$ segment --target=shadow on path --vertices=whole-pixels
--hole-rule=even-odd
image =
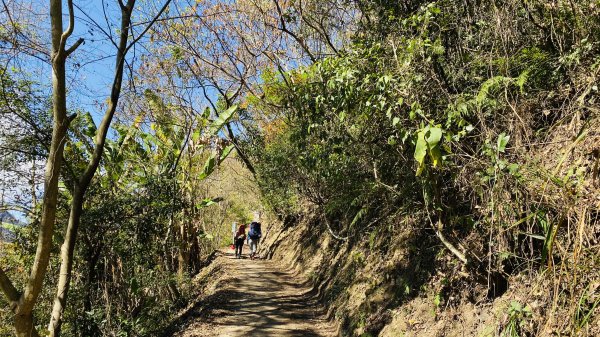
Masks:
[[[314,293],[307,284],[302,282],[289,271],[283,271],[271,261],[261,260],[235,259],[232,253],[227,252],[218,258],[225,269],[225,279],[220,283],[224,285],[214,293],[198,303],[169,328],[165,336],[261,336],[267,337],[284,336],[326,337],[335,335],[334,330],[328,322],[323,319],[324,309],[319,305]]]

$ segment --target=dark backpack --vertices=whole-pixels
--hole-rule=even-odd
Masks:
[[[250,224],[250,228],[249,235],[250,239],[255,240],[261,237],[262,236],[261,229],[261,224],[257,222],[253,222]]]

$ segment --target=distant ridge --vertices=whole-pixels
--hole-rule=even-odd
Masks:
[[[14,227],[16,226],[20,227],[26,225],[14,217],[11,213],[5,211],[0,213],[0,241],[5,241],[9,242],[14,240],[15,236],[14,231]]]

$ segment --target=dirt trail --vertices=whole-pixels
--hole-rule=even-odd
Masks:
[[[243,259],[235,259],[231,251],[222,251],[213,263],[217,263],[222,280],[214,292],[202,300],[185,315],[178,332],[172,335],[179,337],[197,336],[226,337],[242,336],[281,337],[329,337],[335,335],[335,329],[322,317],[323,311],[312,294],[309,287],[290,272],[283,270],[272,261]]]

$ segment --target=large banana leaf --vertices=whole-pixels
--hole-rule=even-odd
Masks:
[[[238,108],[237,104],[232,106],[219,114],[219,117],[214,120],[213,121],[210,126],[210,130],[211,134],[215,134],[219,132],[219,131],[225,124],[231,120]]]

